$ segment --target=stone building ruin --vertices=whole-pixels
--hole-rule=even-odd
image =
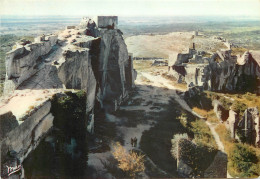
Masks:
[[[189,48],[188,52],[184,53],[176,53],[169,54],[169,73],[177,79],[179,83],[186,83],[188,87],[197,86],[201,87],[204,89],[214,91],[228,91],[230,92],[239,90],[240,91],[250,91],[260,93],[260,51],[252,51],[246,52],[241,56],[232,56],[232,49],[224,50],[219,50],[215,53],[211,54],[210,57],[204,55],[207,53],[203,51],[198,51],[193,48]]]

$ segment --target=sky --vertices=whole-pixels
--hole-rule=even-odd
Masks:
[[[41,16],[50,15],[73,16],[105,15],[130,16],[189,16],[193,15],[202,16],[256,16],[260,18],[260,0],[0,0],[0,16],[6,15],[25,16]]]

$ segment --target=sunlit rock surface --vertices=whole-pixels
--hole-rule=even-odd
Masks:
[[[260,56],[258,51],[245,52],[242,56],[232,56],[231,54],[232,50],[220,50],[215,53],[210,57],[203,57],[200,51],[196,51],[195,49],[190,49],[188,53],[178,53],[170,56],[169,63],[170,71],[168,72],[177,78],[179,82],[186,82],[188,86],[201,86],[207,90],[227,92],[242,91],[248,91],[255,92],[259,93],[260,83],[259,79],[260,75]]]
[[[9,119],[12,124],[7,131],[3,132],[2,146],[1,153],[2,159],[8,159],[7,154],[9,150],[15,151],[17,160],[21,162],[37,147],[42,139],[54,128],[57,114],[51,110],[53,107],[51,102],[54,94],[70,91],[76,94],[78,90],[86,91],[84,109],[84,120],[81,125],[85,129],[80,131],[81,133],[94,132],[94,116],[98,109],[102,108],[106,110],[116,110],[118,105],[128,97],[129,90],[134,86],[134,81],[136,77],[136,72],[133,68],[133,58],[128,52],[121,31],[117,29],[117,17],[106,17],[100,16],[96,19],[103,21],[97,22],[89,18],[84,18],[79,26],[71,26],[58,33],[49,35],[43,35],[35,38],[35,42],[20,43],[10,52],[8,52],[6,60],[6,67],[7,71],[4,89],[5,95],[0,104],[0,109],[1,123],[5,117],[7,112],[10,111],[15,115]],[[80,139],[73,137],[71,139],[73,144],[65,144],[74,146]],[[66,96],[60,98],[71,98]],[[5,165],[2,161],[1,165]],[[98,105],[96,110],[95,105]]]

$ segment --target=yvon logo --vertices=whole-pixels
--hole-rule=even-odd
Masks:
[[[20,165],[12,167],[6,166],[7,167],[7,171],[8,175],[9,176],[21,170],[22,166]]]

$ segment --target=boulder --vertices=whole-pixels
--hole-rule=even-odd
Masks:
[[[214,159],[214,160],[209,167],[205,170],[204,174],[204,178],[227,178],[227,164],[228,160],[227,158],[227,154],[224,153],[220,151],[218,151]]]
[[[17,121],[15,116],[13,115],[11,111],[5,113],[0,115],[0,142],[4,137],[5,139],[6,134],[17,127],[18,125],[18,121]]]

